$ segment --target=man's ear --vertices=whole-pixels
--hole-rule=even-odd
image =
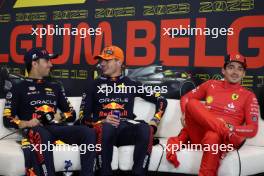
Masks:
[[[122,65],[120,61],[118,59],[117,63],[120,67]]]
[[[221,71],[224,76],[225,73],[225,69],[223,67]]]
[[[37,66],[37,62],[35,61],[32,62],[32,68],[33,66],[36,67]]]

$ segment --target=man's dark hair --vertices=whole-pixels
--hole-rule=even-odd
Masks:
[[[32,69],[32,65],[33,61],[31,62],[25,63],[26,69],[28,73],[30,73]],[[35,61],[35,62],[39,62],[39,59]]]
[[[25,67],[26,66],[27,73],[28,72],[29,74],[32,68],[32,62],[30,63],[26,63]]]
[[[38,48],[32,48],[26,52],[24,56],[25,66],[28,73],[31,71],[32,67],[32,62],[35,61],[39,60],[41,58],[47,59],[47,60],[56,58],[59,56],[56,54],[52,54],[48,53],[48,52],[45,48],[41,48],[37,47]]]

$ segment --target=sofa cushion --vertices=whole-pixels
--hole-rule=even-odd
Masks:
[[[255,137],[247,139],[245,144],[248,145],[256,146],[260,146],[264,147],[264,120],[261,118],[259,118],[259,122],[258,125],[259,123],[258,131]]]
[[[0,167],[0,175],[11,176],[16,176],[21,175],[25,173],[24,160],[23,152],[22,151],[20,147],[20,144],[16,143],[16,141],[12,140],[1,140],[0,143]]]
[[[264,173],[264,163],[263,165],[264,159],[264,147],[255,146],[243,145],[239,150],[239,154],[241,162],[241,175],[253,175],[257,173]]]
[[[11,176],[23,175],[24,173],[24,158],[22,150],[20,144],[15,141],[16,140],[11,139],[7,139],[5,140],[1,140],[0,143],[0,175]],[[53,152],[55,168],[56,171],[63,171],[64,169],[65,164],[65,160],[71,160],[72,164],[71,170],[80,170],[80,155],[78,150],[72,148],[72,149],[68,151],[66,150],[62,150],[61,151],[59,147],[56,147]],[[111,164],[113,170],[117,170],[118,168],[118,152],[116,147],[114,147],[113,159]]]
[[[176,152],[178,160],[180,163],[180,167],[176,168],[166,160],[166,154],[164,154],[159,168],[159,171],[164,172],[180,173],[197,174],[199,171],[203,151],[189,151],[186,149]],[[220,176],[231,176],[238,175],[239,171],[239,163],[238,156],[236,151],[233,151],[228,153],[226,157],[222,160],[221,159],[221,164],[217,174]],[[167,141],[167,139],[163,138],[164,139],[160,139],[160,143],[164,145],[166,145]]]
[[[167,108],[162,118],[155,136],[158,137],[167,137],[176,136],[180,131],[182,127],[180,120],[180,118],[182,114],[181,112],[179,100],[172,99],[168,99],[168,103]],[[144,120],[148,122],[150,121],[150,120],[153,116],[155,112],[155,105],[144,100],[140,98],[136,98],[135,102],[134,111],[134,112],[137,117],[136,119]]]
[[[13,132],[15,131],[13,130],[11,130],[4,127],[3,122],[3,111],[5,103],[5,99],[0,99],[0,138],[1,138],[7,135],[8,134],[12,133]],[[18,136],[16,135],[15,135],[16,137]]]

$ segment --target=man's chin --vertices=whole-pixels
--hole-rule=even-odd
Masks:
[[[230,80],[228,81],[232,84],[236,84],[241,82],[241,80]]]
[[[109,76],[109,74],[106,70],[104,73],[103,71],[103,75],[108,76]]]

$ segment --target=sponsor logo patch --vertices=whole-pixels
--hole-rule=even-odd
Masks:
[[[237,100],[239,97],[239,95],[235,93],[234,92],[231,96],[232,100]]]
[[[10,92],[9,91],[6,95],[6,99],[11,99],[12,97],[12,93]]]
[[[256,122],[257,121],[257,117],[256,116],[252,116],[252,121]]]
[[[208,96],[206,99],[207,104],[211,104],[213,101],[213,97],[212,96]]]

